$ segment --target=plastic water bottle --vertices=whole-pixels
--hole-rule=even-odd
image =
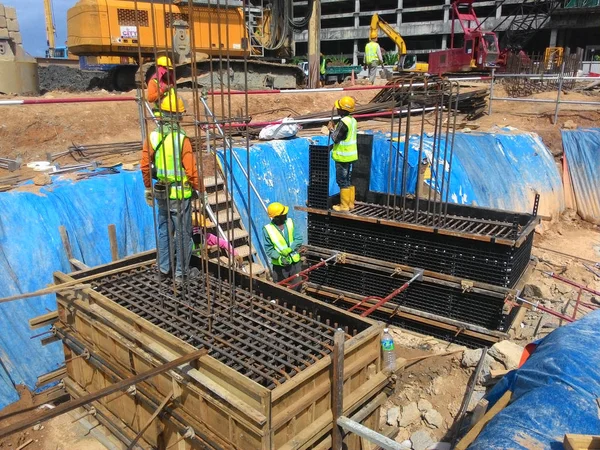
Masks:
[[[394,346],[394,342],[393,338],[389,332],[389,329],[385,327],[381,341],[383,356],[383,368],[392,371],[396,370],[396,358]]]

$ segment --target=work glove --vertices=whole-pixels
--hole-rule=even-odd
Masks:
[[[145,191],[145,200],[149,207],[153,207],[154,205],[153,199],[152,196],[152,192],[151,188],[146,188]]]
[[[288,257],[283,256],[279,258],[279,262],[284,266],[288,266],[292,264],[292,259]]]
[[[285,249],[280,252],[282,255],[287,257],[289,255],[294,251],[289,247]]]

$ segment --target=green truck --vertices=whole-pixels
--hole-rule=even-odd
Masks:
[[[349,78],[354,70],[355,77],[358,77],[358,74],[363,70],[362,66],[335,66],[331,67],[327,66],[325,75],[326,79],[326,83],[333,83],[335,82],[342,83],[348,76]],[[298,64],[303,71],[306,77],[308,78],[308,62],[302,62]]]

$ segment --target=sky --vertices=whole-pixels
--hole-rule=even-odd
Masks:
[[[0,0],[4,5],[16,7],[18,20],[19,22],[25,50],[33,56],[44,56],[47,47],[44,10],[44,0]],[[66,16],[67,10],[75,4],[78,0],[53,0],[54,20],[57,32],[56,42],[56,46],[63,46],[66,39]]]

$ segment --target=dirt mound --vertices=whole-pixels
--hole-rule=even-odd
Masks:
[[[109,73],[100,71],[84,71],[70,67],[55,65],[51,65],[46,67],[39,67],[38,71],[41,93],[53,91],[81,92],[99,89],[112,90],[112,85]]]

